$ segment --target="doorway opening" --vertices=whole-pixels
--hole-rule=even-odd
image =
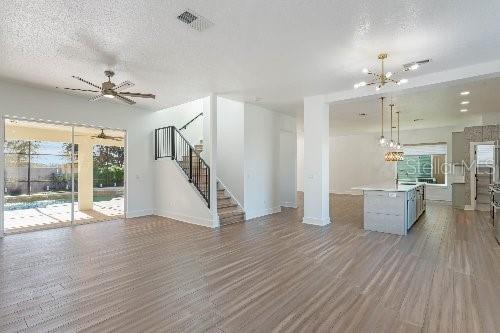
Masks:
[[[11,119],[5,119],[4,155],[5,159],[3,215],[4,233],[12,233],[71,225],[77,223],[88,223],[124,217],[125,185],[125,139],[126,135],[125,131]]]

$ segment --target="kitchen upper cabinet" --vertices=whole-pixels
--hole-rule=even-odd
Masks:
[[[465,161],[465,141],[464,132],[453,132],[452,135],[452,163],[455,164],[461,164],[464,159]]]

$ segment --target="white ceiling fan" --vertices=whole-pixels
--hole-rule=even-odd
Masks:
[[[100,86],[82,78],[77,76],[72,76],[72,77],[93,87],[100,90],[79,89],[73,88],[61,88],[66,90],[77,91],[90,92],[99,93],[99,94],[89,99],[89,101],[96,101],[104,97],[107,98],[116,98],[116,99],[131,105],[137,103],[126,96],[133,97],[146,98],[150,98],[155,99],[155,94],[146,94],[130,92],[122,91],[135,85],[129,81],[125,81],[117,85],[111,82],[111,77],[113,77],[115,73],[110,70],[106,70],[104,73],[108,80],[104,82]]]

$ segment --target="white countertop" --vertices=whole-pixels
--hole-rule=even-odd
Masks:
[[[405,185],[399,184],[396,189],[395,183],[389,184],[387,184],[365,185],[353,188],[354,190],[373,191],[377,191],[398,192],[407,192],[412,190],[418,187],[419,186],[427,184],[422,182],[417,182],[417,183],[410,185]]]

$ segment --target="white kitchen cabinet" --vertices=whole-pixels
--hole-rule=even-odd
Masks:
[[[364,229],[368,230],[402,235],[406,235],[410,229],[426,209],[425,200],[425,183],[417,183],[415,184],[409,184],[394,186],[369,186],[357,188],[363,190],[364,196]]]

